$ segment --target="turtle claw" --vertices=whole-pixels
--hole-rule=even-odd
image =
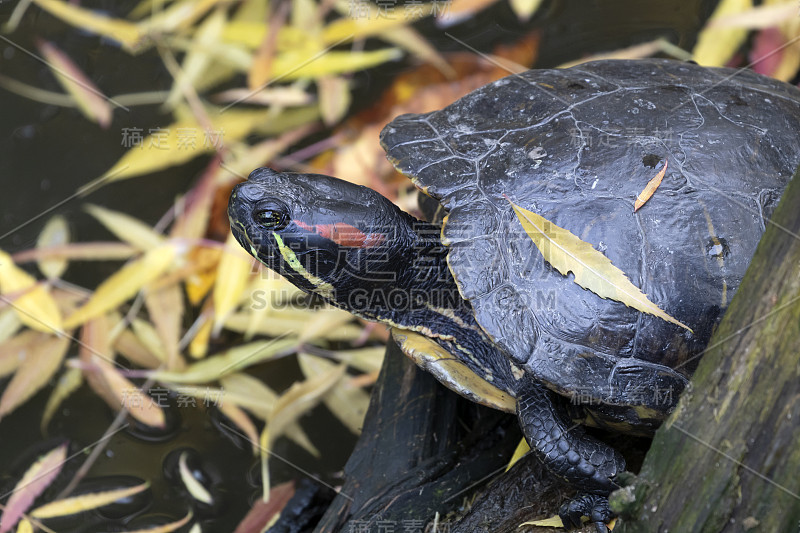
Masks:
[[[565,528],[569,530],[582,526],[581,516],[587,516],[593,522],[598,533],[608,533],[609,530],[606,524],[614,516],[610,509],[607,497],[591,494],[584,493],[576,496],[562,505],[559,510],[559,515]]]

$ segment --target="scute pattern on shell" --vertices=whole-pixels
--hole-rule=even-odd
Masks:
[[[800,90],[752,73],[656,59],[636,61],[598,61],[563,70],[533,70],[506,78],[475,91],[445,109],[428,114],[399,116],[382,131],[381,140],[392,163],[449,210],[443,238],[450,247],[449,262],[463,296],[471,301],[480,324],[514,362],[559,393],[570,395],[585,393],[607,404],[627,405],[637,378],[647,374],[651,385],[676,383],[690,374],[712,330],[740,282],[771,213],[800,159]],[[694,336],[676,326],[613,301],[601,299],[550,268],[523,231],[505,197],[567,229],[600,250],[664,311],[695,329]],[[670,165],[661,186],[645,207],[633,214],[634,198],[663,165],[666,158]]]

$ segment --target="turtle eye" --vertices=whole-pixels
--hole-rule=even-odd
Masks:
[[[285,228],[288,224],[290,219],[287,207],[281,203],[272,201],[260,206],[254,213],[254,219],[256,223],[269,230],[279,230]]]

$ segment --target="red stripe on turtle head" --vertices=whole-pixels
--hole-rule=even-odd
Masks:
[[[341,222],[330,224],[322,224],[310,226],[299,220],[293,220],[297,225],[305,230],[313,232],[323,237],[332,241],[341,246],[365,248],[379,245],[385,241],[385,235],[380,233],[374,233],[366,234],[354,226]]]

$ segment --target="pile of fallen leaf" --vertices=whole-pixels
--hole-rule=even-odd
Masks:
[[[297,289],[256,262],[230,237],[223,211],[229,189],[253,169],[268,164],[282,168],[311,169],[369,185],[412,211],[416,202],[405,181],[394,174],[378,144],[378,132],[394,115],[434,110],[495,79],[533,65],[537,37],[481,57],[468,53],[442,57],[409,24],[432,13],[442,19],[464,17],[492,2],[454,1],[445,13],[437,2],[382,10],[372,4],[347,1],[296,0],[271,10],[265,1],[145,0],[125,18],[113,18],[61,0],[22,0],[4,29],[11,38],[26,10],[42,9],[65,23],[116,42],[131,55],[155,49],[175,81],[169,91],[107,96],[55,44],[42,40],[37,46],[65,93],[49,92],[1,75],[0,87],[49,104],[73,107],[105,129],[113,122],[113,109],[159,102],[172,123],[140,137],[114,166],[79,192],[167,168],[203,156],[211,159],[195,186],[177,201],[154,228],[125,213],[87,204],[85,210],[120,240],[112,242],[72,242],[63,216],[49,219],[34,248],[11,254],[0,251],[0,377],[11,376],[0,397],[0,420],[54,380],[41,422],[43,433],[63,402],[85,384],[117,412],[154,428],[165,425],[163,409],[146,389],[156,383],[178,394],[200,398],[225,394],[218,406],[261,456],[265,500],[270,493],[267,457],[275,440],[283,435],[314,454],[319,454],[297,420],[321,401],[355,435],[360,431],[371,385],[382,363],[384,329],[359,323],[342,310],[295,305],[302,298]],[[593,57],[640,57],[662,52],[708,65],[749,65],[756,71],[785,80],[794,79],[800,67],[800,21],[796,1],[765,1],[758,7],[741,0],[721,2],[691,55],[661,39]],[[105,505],[146,486],[56,501],[32,510],[33,502],[58,474],[67,449],[61,445],[30,467],[5,505],[0,533],[51,517]],[[400,77],[379,104],[340,125],[351,103],[351,74],[406,55],[411,54],[425,65]],[[287,356],[295,357],[306,379],[279,393],[247,373],[249,367]],[[119,260],[122,268],[93,288],[76,287],[61,278],[71,262]],[[328,140],[286,153],[323,126],[339,126]],[[520,18],[531,17],[540,2],[515,0],[511,3]],[[223,332],[242,340],[232,348],[218,349],[214,344]],[[38,278],[20,266],[36,262]],[[190,520],[189,516],[161,531],[172,531]],[[242,87],[216,90],[235,81]],[[366,39],[379,45],[364,49]]]

